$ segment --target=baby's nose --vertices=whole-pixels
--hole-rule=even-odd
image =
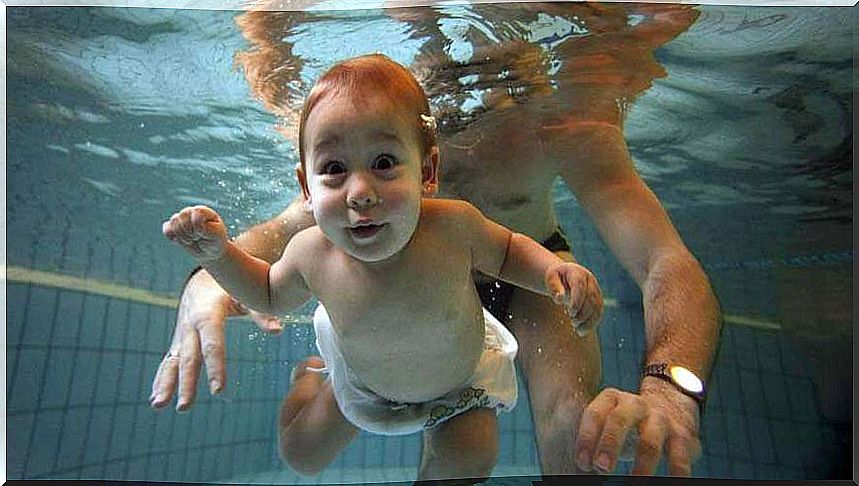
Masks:
[[[373,192],[368,191],[358,195],[350,195],[347,199],[347,205],[352,209],[368,209],[378,204],[379,200],[378,196]]]

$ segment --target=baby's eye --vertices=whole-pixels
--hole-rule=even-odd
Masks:
[[[344,164],[340,162],[336,161],[330,161],[325,163],[320,171],[320,174],[329,175],[334,175],[343,173],[346,169]]]
[[[390,170],[396,166],[398,162],[394,156],[387,154],[381,154],[374,160],[373,167],[374,169],[384,171]]]

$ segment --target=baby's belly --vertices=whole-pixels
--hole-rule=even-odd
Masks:
[[[362,384],[384,398],[398,402],[419,403],[438,398],[464,385],[472,376],[483,351],[484,323],[481,312],[480,321],[461,326],[434,326],[423,332],[419,329],[411,329],[407,332],[382,332],[360,340],[351,340],[351,345],[342,347],[343,355],[350,367]]]

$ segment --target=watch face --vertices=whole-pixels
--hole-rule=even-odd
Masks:
[[[673,380],[681,387],[693,393],[703,393],[703,383],[697,376],[685,368],[678,366],[672,366],[669,371]]]

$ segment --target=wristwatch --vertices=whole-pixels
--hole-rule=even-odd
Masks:
[[[694,399],[699,404],[699,411],[703,412],[704,403],[706,395],[706,390],[703,382],[699,377],[689,370],[681,366],[667,364],[663,362],[645,365],[642,373],[642,377],[651,376],[664,380],[676,387],[678,390]]]

